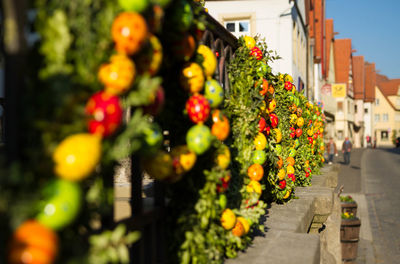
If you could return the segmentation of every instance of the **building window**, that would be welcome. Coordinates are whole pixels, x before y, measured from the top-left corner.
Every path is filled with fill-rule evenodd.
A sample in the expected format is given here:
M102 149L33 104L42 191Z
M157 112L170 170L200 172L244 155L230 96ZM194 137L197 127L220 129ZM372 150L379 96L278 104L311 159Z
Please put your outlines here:
M227 30L233 34L237 37L244 35L250 35L250 21L248 20L239 20L235 21L228 21L224 23Z
M379 98L376 98L375 103L378 107L379 104Z
M337 132L337 136L338 140L343 140L343 130L338 130Z
M381 140L383 141L387 141L389 137L388 136L388 131L381 131Z
M379 122L380 120L380 114L375 114L375 122Z
M384 122L388 122L389 118L387 113L386 113L382 115L382 121Z
M358 106L356 104L354 107L354 111L357 115L358 111Z
M343 113L343 102L337 102L337 109L338 113Z
M365 114L368 114L368 108L365 108L364 111Z

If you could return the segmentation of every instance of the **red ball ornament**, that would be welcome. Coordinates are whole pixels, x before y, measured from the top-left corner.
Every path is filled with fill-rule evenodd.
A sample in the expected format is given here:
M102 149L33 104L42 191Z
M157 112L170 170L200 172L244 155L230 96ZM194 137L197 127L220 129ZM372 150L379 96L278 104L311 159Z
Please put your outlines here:
M270 135L271 131L271 127L268 125L265 129L265 131L268 137Z
M270 117L271 125L274 129L275 128L278 126L279 120L277 115L273 113L272 113L268 116Z
M88 122L88 128L90 133L94 134L98 134L105 137L111 135L117 129L120 124L122 120L122 113L123 113L120 101L117 96L111 95L105 92L101 91L96 93L91 97L87 103L86 108L86 113L91 116L90 120Z
M261 60L263 57L262 51L257 47L253 47L251 50L250 55L254 56L257 60Z
M295 174L289 174L287 175L289 179L291 179L294 183L296 179Z
M296 136L299 137L302 135L302 130L303 129L299 128L297 129L296 130Z
M279 181L279 186L281 189L285 189L286 185L286 180L281 180L283 181Z
M295 132L291 132L290 135L291 138L295 138L296 134Z
M186 110L188 114L191 121L195 123L205 122L208 118L210 113L210 105L208 100L203 96L199 94L190 97L186 103Z
M266 128L266 121L262 116L259 121L258 128L259 126L259 132L262 133Z
M309 172L306 172L305 175L306 178L308 178L310 174Z
M285 81L285 86L284 87L287 91L291 91L293 87L293 84L292 83L287 81L286 83Z

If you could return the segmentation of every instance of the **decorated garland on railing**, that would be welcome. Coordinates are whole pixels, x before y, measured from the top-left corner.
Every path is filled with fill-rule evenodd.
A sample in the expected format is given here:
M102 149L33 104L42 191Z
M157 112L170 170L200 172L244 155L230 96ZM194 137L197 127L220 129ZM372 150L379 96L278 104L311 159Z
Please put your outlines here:
M40 80L33 81L34 85L44 85L48 103L54 107L37 114L35 127L42 138L39 145L44 150L36 160L43 159L43 165L32 168L31 174L46 173L45 181L36 183L43 194L40 205L18 221L35 218L24 222L15 232L10 245L9 263L18 263L27 256L31 258L27 263L53 263L59 250L65 259L92 263L129 262L128 246L140 236L135 231L127 234L123 225L109 231L106 223L112 215L110 211L112 179L108 180L117 161L134 153L141 156L141 167L154 179L167 183L167 223L170 261L180 263L221 263L225 257L234 257L251 243L253 230L262 229L260 218L265 212L266 202L285 202L293 197L295 186L310 185L310 177L323 163L323 115L320 108L308 102L304 96L297 92L289 75L274 75L268 63L279 58L268 51L265 43L249 37L239 39L239 47L229 65L230 90L224 91L214 76L217 62L215 54L206 46L198 45L205 28L203 8L196 3L183 0L144 2L139 5L135 1L119 0L119 7L111 1L91 0L91 14L81 15L88 6L81 2L78 9L72 4L41 0L36 4L39 10L37 26L42 37L39 50L43 57L43 66L40 71ZM63 242L63 248L58 249L56 231ZM91 37L96 43L85 43L85 35ZM167 140L163 139L162 130L169 132ZM124 114L129 118L125 124L121 125ZM53 180L52 170L60 179ZM64 41L55 42L55 35ZM91 29L85 28L82 23L87 23Z

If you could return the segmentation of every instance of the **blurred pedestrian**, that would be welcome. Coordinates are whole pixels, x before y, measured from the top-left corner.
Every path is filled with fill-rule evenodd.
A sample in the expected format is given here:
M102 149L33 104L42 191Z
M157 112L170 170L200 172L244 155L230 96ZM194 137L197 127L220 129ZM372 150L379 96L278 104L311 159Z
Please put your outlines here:
M342 145L342 152L344 155L344 163L346 164L350 164L350 155L352 148L352 144L348 137L345 137L345 140Z
M330 136L329 141L327 145L328 159L328 164L332 164L333 163L333 159L334 155L338 156L337 148L335 142L334 143L332 136L331 138Z

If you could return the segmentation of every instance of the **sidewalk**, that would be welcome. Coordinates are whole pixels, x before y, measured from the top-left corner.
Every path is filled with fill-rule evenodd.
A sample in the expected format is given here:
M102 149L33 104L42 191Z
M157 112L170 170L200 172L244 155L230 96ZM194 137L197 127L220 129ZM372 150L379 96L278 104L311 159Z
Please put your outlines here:
M366 149L353 149L351 156L351 160L349 165L345 165L343 162L343 155L340 153L339 157L335 157L335 162L340 164L340 167L338 179L338 187L344 186L342 195L351 195L358 204L357 216L359 217L361 221L360 236L358 250L358 256L356 262L358 264L371 264L375 263L373 241L369 216L368 205L365 193L365 179L363 179L363 171L365 168L363 157L363 153Z

